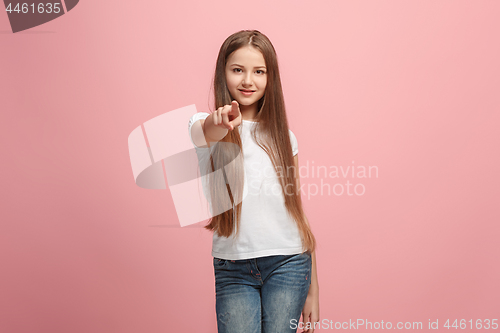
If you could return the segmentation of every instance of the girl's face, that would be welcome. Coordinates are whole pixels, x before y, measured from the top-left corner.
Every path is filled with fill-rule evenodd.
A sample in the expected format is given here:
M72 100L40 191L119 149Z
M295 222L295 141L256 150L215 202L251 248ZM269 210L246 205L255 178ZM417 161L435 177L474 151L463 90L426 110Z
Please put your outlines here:
M227 60L226 67L226 80L227 86L232 97L237 100L240 105L250 106L255 105L263 97L267 81L267 69L265 65L265 61L262 53L253 47L249 46L245 46L233 52Z

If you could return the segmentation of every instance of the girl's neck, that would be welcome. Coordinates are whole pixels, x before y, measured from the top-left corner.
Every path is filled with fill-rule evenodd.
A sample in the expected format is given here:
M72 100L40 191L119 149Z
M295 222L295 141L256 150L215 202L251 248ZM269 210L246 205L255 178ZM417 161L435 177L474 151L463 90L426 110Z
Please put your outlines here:
M240 105L240 110L242 117L243 120L254 121L257 116L257 108L256 104L247 106L243 105Z

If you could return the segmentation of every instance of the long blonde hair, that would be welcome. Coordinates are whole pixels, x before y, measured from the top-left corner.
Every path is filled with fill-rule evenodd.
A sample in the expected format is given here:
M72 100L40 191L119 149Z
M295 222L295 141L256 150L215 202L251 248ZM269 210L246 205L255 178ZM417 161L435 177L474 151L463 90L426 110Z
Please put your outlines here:
M268 154L275 169L280 182L285 202L286 209L296 222L302 239L303 252L310 252L314 251L316 244L315 238L306 220L295 173L285 172L284 174L277 170L295 170L295 165L290 140L288 124L276 53L271 41L263 34L256 30L243 30L233 34L226 39L222 45L218 55L213 83L215 99L215 109L225 105L230 105L234 99L227 88L225 70L228 57L235 51L244 46L251 46L260 51L264 58L267 69L267 82L264 95L258 102L257 122L250 133L259 146ZM214 211L220 209L223 213L213 216L204 228L216 232L219 236L230 237L236 228L235 237L238 233L241 213L244 172L242 158L236 158L242 150L240 132L236 129L231 131L218 143L211 147L210 163L209 167L212 171L209 178L209 189L211 198L218 198L222 200L210 200ZM221 202L229 202L231 199L232 208L226 209L220 207ZM257 131L264 138L269 140L262 140L256 135ZM284 190L290 187L292 188L291 195ZM234 181L228 183L228 178Z

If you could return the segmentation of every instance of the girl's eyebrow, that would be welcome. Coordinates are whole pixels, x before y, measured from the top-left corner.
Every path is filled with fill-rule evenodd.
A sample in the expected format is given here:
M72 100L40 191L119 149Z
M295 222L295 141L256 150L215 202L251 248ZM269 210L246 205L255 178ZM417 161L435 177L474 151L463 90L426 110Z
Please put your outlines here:
M267 68L264 66L256 66L253 68ZM244 67L244 66L237 64L232 64L233 66L236 65L234 66Z

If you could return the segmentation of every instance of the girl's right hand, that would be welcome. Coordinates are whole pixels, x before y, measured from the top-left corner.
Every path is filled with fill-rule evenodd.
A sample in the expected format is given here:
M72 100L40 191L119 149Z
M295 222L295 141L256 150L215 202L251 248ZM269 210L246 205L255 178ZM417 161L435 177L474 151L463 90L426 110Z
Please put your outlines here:
M214 125L225 128L229 130L233 130L233 129L241 124L242 119L240 110L238 102L234 99L230 105L226 105L217 109L213 113L213 117Z

